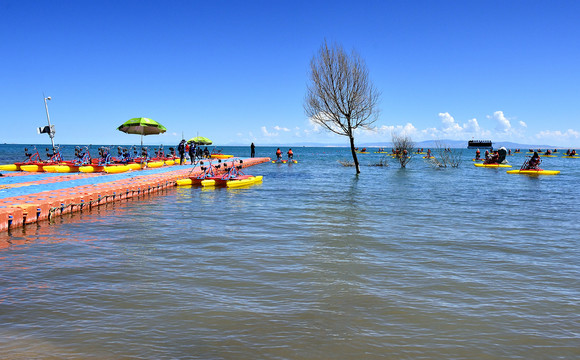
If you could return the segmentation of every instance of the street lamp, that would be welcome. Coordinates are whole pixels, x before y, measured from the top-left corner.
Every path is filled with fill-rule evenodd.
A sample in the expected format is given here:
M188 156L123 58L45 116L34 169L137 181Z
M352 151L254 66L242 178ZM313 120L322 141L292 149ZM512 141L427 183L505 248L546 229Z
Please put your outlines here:
M54 129L51 125L49 115L47 103L47 100L51 100L51 97L49 96L47 97L45 97L44 100L46 112L48 124L48 128L49 130L48 134L51 140L52 147L53 151L54 154L55 152L54 137L55 133Z

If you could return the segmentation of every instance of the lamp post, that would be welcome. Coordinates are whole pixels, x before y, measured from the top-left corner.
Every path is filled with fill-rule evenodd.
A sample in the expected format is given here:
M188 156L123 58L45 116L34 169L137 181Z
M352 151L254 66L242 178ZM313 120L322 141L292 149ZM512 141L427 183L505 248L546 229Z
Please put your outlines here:
M52 127L50 121L47 103L47 100L51 100L51 98L49 95L48 97L44 97L44 100L47 118L49 129L49 133L48 133L51 140L52 147L53 151L53 153L55 152L54 137L55 132Z

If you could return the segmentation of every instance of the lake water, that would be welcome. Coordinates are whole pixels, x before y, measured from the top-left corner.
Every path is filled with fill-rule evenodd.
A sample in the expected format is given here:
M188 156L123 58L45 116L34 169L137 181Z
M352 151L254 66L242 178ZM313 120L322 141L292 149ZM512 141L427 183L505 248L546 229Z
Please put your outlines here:
M562 171L560 175L539 177L506 174L505 170L473 167L473 150L459 150L463 161L459 168L434 169L417 156L404 170L388 157L389 167L366 166L380 161L382 154L360 154L361 175L337 162L350 157L348 148L299 148L293 148L298 165L264 164L247 169L245 173L265 175L263 184L242 189L173 188L147 198L106 205L94 211L67 216L0 235L0 358L8 359L372 359L580 359L580 169L580 159L543 158L542 168ZM2 145L0 158L10 160L22 151L22 146ZM250 148L224 147L224 152L247 157ZM257 156L273 156L275 148L257 147ZM517 169L526 156L518 154L507 158Z

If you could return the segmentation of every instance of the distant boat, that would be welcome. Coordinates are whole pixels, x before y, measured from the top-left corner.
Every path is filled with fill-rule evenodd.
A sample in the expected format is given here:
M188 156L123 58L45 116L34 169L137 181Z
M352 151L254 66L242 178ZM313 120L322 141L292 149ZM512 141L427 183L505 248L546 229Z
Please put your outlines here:
M492 143L492 141L488 140L469 140L468 143L468 149L480 148L487 149L491 149L493 148Z

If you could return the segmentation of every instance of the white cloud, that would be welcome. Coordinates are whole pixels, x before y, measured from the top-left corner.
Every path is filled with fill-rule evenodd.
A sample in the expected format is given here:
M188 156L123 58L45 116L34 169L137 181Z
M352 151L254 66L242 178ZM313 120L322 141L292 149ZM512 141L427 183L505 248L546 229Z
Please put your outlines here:
M287 128L278 126L274 126L274 130L279 131L290 132L291 130Z
M394 133L401 134L410 135L410 136L416 133L417 131L416 127L411 123L407 123L404 125L384 125L378 128L377 127L377 132L380 134L389 136Z
M482 137L489 136L489 132L481 128L477 119L476 118L470 119L466 122L462 124L457 122L451 114L447 112L437 114L441 121L441 126L426 128L417 132L425 138L443 138L456 139L458 140L473 137Z
M420 131L420 132L424 137L433 138L438 138L439 136L438 132L439 132L437 128L427 128Z
M456 123L454 118L447 112L443 113L439 113L438 115L440 118L443 125L442 129L441 129L443 133L448 134L454 134L459 133L463 131L463 127Z
M497 111L491 116L487 116L488 119L494 119L497 123L496 127L495 129L500 132L509 133L512 128L510 120L504 115L503 111Z
M312 118L308 118L308 128L303 130L304 134L308 136L308 135L312 135L312 134L321 132L322 128L322 126L314 120Z
M557 141L562 142L568 141L572 139L576 139L580 138L580 132L572 129L569 129L564 132L558 130L556 131L544 130L546 131L541 131L534 136L538 139L553 140Z
M267 126L263 126L261 127L262 135L264 135L266 137L274 137L279 135L279 133L275 132L269 132L266 127Z
M525 122L521 121L519 121L519 123L520 127L525 128L527 128L527 124Z
M476 118L472 118L474 119L468 120L468 122L464 126L465 131L478 134L479 133L481 132L481 128Z

